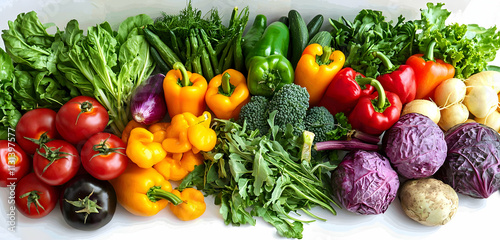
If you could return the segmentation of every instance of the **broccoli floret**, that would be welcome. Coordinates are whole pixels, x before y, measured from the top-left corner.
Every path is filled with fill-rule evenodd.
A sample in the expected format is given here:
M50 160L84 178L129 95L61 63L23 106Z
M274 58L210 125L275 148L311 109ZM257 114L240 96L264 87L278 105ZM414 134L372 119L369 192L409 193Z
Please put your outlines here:
M325 107L321 106L317 106L309 109L306 116L304 120L306 130L313 132L315 135L314 142L320 142L329 140L327 134L329 132L335 130L335 118Z
M278 110L275 119L275 124L283 128L287 124L291 124L294 126L301 126L306 115L307 111L309 107L309 94L305 88L293 83L291 84L286 84L275 93L269 102L268 111L271 112Z
M269 125L267 121L268 119L268 114L267 110L269 101L266 97L262 96L252 96L249 102L241 108L239 115L239 123L242 124L246 121L247 129L252 131L259 130L259 134L262 135L267 133L269 129Z

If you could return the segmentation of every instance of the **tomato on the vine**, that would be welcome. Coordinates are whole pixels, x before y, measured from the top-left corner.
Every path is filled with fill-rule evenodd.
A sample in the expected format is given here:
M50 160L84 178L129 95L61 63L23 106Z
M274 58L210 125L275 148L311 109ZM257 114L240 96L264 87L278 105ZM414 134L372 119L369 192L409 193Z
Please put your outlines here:
M58 200L58 191L56 187L47 184L41 181L36 177L35 173L32 172L22 178L16 186L15 195L15 202L17 210L27 217L32 218L40 218L45 216L49 214L55 207Z
M109 116L107 110L94 98L86 96L77 96L66 103L58 110L56 118L56 126L59 133L65 140L75 145L82 144L95 133L102 132L106 127L109 120Z
M56 139L60 137L56 128L56 117L57 113L53 110L45 108L40 108L29 111L22 116L19 120L17 124L15 133L16 137L16 141L21 147L25 152L31 155L34 154L39 147L39 145L49 141L52 139Z
M41 181L53 186L63 184L70 180L78 172L80 165L80 157L76 148L71 144L63 140L53 140L41 146L41 147L34 156L33 161L33 166L35 174Z
M81 150L81 162L86 171L94 177L101 180L109 180L117 177L124 172L129 160L125 152L125 143L117 136L110 133L100 132L88 139Z
M23 176L27 174L31 168L31 161L28 155L24 151L17 143L6 140L0 140L0 187L6 187L12 183L18 182Z

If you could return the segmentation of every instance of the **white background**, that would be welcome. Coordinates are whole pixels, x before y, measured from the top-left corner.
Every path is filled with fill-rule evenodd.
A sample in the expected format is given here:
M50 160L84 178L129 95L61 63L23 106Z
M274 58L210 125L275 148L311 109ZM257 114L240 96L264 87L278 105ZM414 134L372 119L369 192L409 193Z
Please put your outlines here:
M66 225L57 206L47 217L40 219L28 219L16 211L16 232L12 233L7 230L8 212L9 205L7 201L9 192L5 187L0 192L0 239L144 239L148 238L165 239L203 239L207 238L228 239L267 239L280 238L273 227L258 218L257 226L226 226L218 212L218 207L213 204L213 198L206 198L207 210L203 216L193 221L183 222L177 219L166 209L152 217L135 217L119 206L111 223L98 230L89 232L76 230ZM315 222L304 225L304 239L355 239L368 238L403 239L484 239L498 236L500 208L500 193L496 192L488 199L474 199L459 194L459 210L449 224L439 227L426 227L411 220L402 212L399 201L395 200L385 214L373 216L359 216L337 208L338 214L334 216L319 208L313 209L313 212L325 218L326 222ZM176 14L187 5L185 1L162 0L51 0L44 1L25 0L0 0L0 29L8 28L7 22L16 18L19 13L35 10L43 23L52 22L62 29L70 19L77 19L82 29L108 20L114 28L128 16L145 13L154 18L160 16L162 11L171 14ZM328 18L338 19L342 15L351 21L363 7L382 11L387 18L395 20L401 14L409 20L420 18L420 8L426 8L426 1L364 0L337 1L315 0L300 1L270 0L247 1L237 0L193 0L193 6L205 13L215 6L227 18L234 6L242 7L249 6L250 14L250 25L256 14L266 14L269 22L287 14L290 9L297 9L306 21L320 12L326 18L322 29L329 30ZM443 1L446 9L452 12L448 22L469 23L476 23L483 27L500 26L500 1L474 0ZM493 64L500 65L498 58ZM1 39L0 46L4 47Z

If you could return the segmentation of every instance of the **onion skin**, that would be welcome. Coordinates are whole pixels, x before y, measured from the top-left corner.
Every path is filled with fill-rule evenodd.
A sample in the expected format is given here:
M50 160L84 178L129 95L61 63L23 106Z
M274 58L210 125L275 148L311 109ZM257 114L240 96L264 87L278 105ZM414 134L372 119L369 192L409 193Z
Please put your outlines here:
M163 80L166 76L160 73L149 77L142 85L137 88L131 100L131 112L133 119L139 123L143 124L148 125L152 124L161 120L166 116L167 110L163 88Z

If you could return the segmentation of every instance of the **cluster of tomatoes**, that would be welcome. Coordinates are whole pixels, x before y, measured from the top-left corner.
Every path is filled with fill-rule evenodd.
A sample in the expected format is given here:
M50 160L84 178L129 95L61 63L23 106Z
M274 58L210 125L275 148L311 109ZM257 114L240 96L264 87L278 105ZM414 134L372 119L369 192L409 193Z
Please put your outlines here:
M125 153L126 144L117 136L105 131L109 118L107 110L94 98L79 95L66 103L56 112L52 110L42 108L29 111L23 115L16 126L15 135L15 142L4 140L0 141L0 155L2 159L0 169L1 174L0 181L0 187L15 186L15 200L16 208L24 215L31 218L39 218L45 216L51 212L59 200L65 221L70 225L77 228L92 228L107 223L113 215L116 204L116 196L112 187L107 180L115 178L125 171L129 160ZM98 201L112 201L106 204L108 209L99 209L104 216L96 214L76 214L75 212L84 208L87 203ZM89 221L103 222L94 226Z

